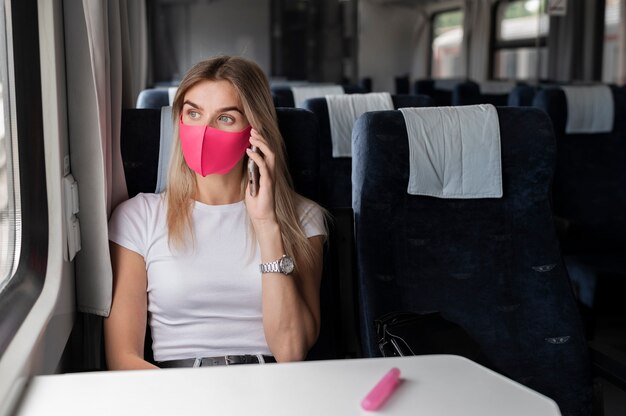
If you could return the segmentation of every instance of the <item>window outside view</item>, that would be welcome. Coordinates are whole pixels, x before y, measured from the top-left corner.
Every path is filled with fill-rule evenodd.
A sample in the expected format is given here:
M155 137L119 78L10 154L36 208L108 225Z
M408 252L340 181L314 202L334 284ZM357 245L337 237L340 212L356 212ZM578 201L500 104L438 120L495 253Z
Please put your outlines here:
M603 59L603 68L602 81L606 83L616 83L621 84L625 80L619 80L619 74L620 43L626 41L625 39L620 39L620 17L621 13L620 8L620 0L606 0L605 11L605 25L604 36Z
M547 78L547 47L543 46L537 47L537 39L547 37L549 27L549 18L545 11L545 1L542 5L540 0L522 0L524 1L503 2L499 4L496 21L496 49L494 63L494 79L530 79L535 78L539 66L539 78ZM506 42L521 42L513 47L507 47Z
M463 72L461 62L461 52L463 36L463 13L460 9L455 11L442 12L435 15L433 19L433 34L432 49L431 72L432 78L452 78L462 76Z
M8 117L8 97L6 79L7 81L7 57L5 48L0 46L0 170L0 292L4 289L14 271L16 265L15 256L19 253L18 244L20 221L19 211L16 207L16 203L14 189L18 189L14 179L13 171L14 167L12 151L16 143L12 141L10 130L7 123ZM5 34L4 16L0 13L0 39L1 45L5 45Z

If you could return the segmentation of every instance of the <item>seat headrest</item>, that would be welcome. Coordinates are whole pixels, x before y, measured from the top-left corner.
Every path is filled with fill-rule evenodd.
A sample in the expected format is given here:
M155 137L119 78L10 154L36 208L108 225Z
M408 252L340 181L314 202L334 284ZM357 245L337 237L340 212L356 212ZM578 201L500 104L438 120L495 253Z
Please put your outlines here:
M483 94L507 94L511 92L516 85L516 83L511 81L485 81L479 83L480 91Z
M567 119L565 129L566 134L584 134L607 133L612 131L614 122L614 105L613 96L610 88L605 85L597 85L593 86L562 86L561 88L565 95L567 106Z
M360 115L368 111L392 110L394 107L390 93L371 93L367 94L358 94L326 95L332 147L332 153L333 157L351 157L351 140L353 124Z
M136 104L136 108L142 108L144 109L149 108L158 109L164 106L170 105L169 90L168 88L149 88L141 91L138 96Z
M310 98L323 97L327 95L337 95L344 94L345 92L343 87L339 85L308 85L304 86L292 86L291 89L293 96L295 108L304 108L304 102Z
M497 112L492 104L457 107L413 108L400 108L404 118L408 137L410 172L407 193L415 195L424 195L442 198L502 198L502 177L500 139L500 129Z

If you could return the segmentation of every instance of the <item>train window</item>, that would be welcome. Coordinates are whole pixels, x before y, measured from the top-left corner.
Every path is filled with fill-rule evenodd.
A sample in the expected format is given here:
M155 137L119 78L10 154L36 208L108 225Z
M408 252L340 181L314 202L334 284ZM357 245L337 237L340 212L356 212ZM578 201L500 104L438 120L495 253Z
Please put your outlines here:
M496 5L494 50L493 61L493 79L527 79L546 78L548 65L547 54L547 37L549 29L549 20L547 14L543 13L545 9L545 0L513 0L515 1L500 2Z
M605 11L604 41L603 54L602 81L606 83L624 83L619 78L618 69L619 71L619 58L620 54L619 50L620 44L624 39L620 40L620 33L621 19L620 0L606 0Z
M16 147L15 135L11 134L10 123L7 52L4 46L6 42L6 28L4 16L4 9L0 18L0 293L6 285L13 274L16 263L15 259L19 253L20 221L19 208L15 196L16 192L19 188L14 171L14 154Z
M0 1L0 78L2 85L2 112L1 118L4 132L1 145L3 178L0 183L0 192L2 204L0 211L0 223L2 230L0 237L0 276L2 280L0 302L0 357L19 329L41 292L45 278L48 248L48 214L43 127L37 0Z
M432 20L432 35L431 78L451 78L462 76L461 53L463 34L463 11L460 9L456 9L433 14Z

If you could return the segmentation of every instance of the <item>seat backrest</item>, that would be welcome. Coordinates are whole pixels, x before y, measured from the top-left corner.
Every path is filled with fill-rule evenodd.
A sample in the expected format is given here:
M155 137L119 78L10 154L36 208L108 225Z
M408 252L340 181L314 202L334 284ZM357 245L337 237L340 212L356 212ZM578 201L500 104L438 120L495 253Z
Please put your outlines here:
M398 76L394 77L395 89L395 93L398 94L409 94L410 92L410 80L409 75L401 75L403 76Z
M355 243L363 349L368 356L378 356L373 320L391 311L440 311L445 318L461 326L481 347L491 368L554 399L564 415L589 415L591 404L590 370L586 343L572 292L559 251L550 209L549 192L555 154L555 146L549 119L545 113L535 108L498 107L497 111L500 132L503 197L495 199L446 199L406 194L409 175L409 147L405 121L400 111L373 112L364 114L355 123L353 137L353 207L355 219Z
M295 107L296 105L293 94L292 90L292 86L286 85L274 85L270 87L273 97L275 107ZM348 84L342 86L345 94L363 93L367 92L365 86ZM315 86L315 84L311 84L307 85L295 85L296 87L305 86Z
M363 94L368 92L365 85L345 84L347 85L343 85L344 92L347 94Z
M271 86L271 90L275 107L295 107L295 103L292 91L290 86L284 85L274 85L276 86Z
M155 109L159 109L162 107L171 105L170 99L171 99L172 90L175 91L175 87L169 88L162 87L164 88L152 88L143 90L139 93L136 104L136 108L146 109L148 108Z
M574 241L564 241L567 250L601 251L624 247L626 243L626 167L626 87L611 87L613 99L614 119L613 129L606 133L578 134L566 133L568 114L567 100L564 91L559 88L542 89L537 94L532 104L546 111L552 120L558 149L553 191L554 212L558 216L566 220L569 227L568 234L582 236L576 239L575 247L569 247Z
M332 150L331 130L326 98L315 98L305 101L305 107L316 115L319 123L320 132L319 136L320 166L320 200L323 205L329 208L351 208L351 181L352 163L350 157L333 157ZM421 95L392 95L392 100L395 108L412 107L423 107L430 106L432 101L429 97Z
M370 77L365 77L361 79L360 78L358 86L364 90L364 93L368 93L373 91L372 78Z
M509 92L493 93L488 93L482 92L481 87L478 83L471 81L466 81L455 86L452 92L451 104L456 106L482 104L491 104L497 106L502 106L507 105L508 97Z
M161 129L161 109L143 108L141 109L122 109L120 140L121 152L129 198L133 197L139 193L152 193L156 191L159 163L159 152Z
M452 105L452 91L456 85L467 81L466 79L456 78L452 78L448 79L420 79L415 81L413 85L413 93L417 95L426 95L432 98L434 106L448 106Z
M161 109L126 109L122 111L121 150L129 196L133 198L138 192L150 193L155 191L157 185L161 128ZM297 192L306 197L315 201L319 200L319 156L318 123L314 114L304 109L288 108L276 108L279 127L286 145L289 169ZM337 303L336 286L330 271L329 254L325 253L323 277L320 290L322 323L318 340L307 356L308 360L338 358L340 349L338 338ZM148 332L146 340L146 358L151 356L151 340Z
M508 96L507 104L505 105L519 107L531 106L535 95L538 88L533 86L525 85L516 85L511 91Z

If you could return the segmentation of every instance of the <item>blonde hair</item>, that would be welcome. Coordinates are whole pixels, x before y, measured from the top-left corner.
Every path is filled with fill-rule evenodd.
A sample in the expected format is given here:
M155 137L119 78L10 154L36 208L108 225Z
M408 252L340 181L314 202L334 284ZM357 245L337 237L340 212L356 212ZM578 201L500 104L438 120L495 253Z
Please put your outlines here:
M255 63L240 57L219 56L198 63L191 68L180 83L172 105L172 113L174 129L174 138L166 191L168 236L170 243L175 247L185 247L190 237L193 239L192 210L196 188L196 174L187 166L182 153L178 132L178 121L183 107L185 95L188 90L200 82L208 80L214 81L225 80L231 83L239 95L245 115L251 126L263 136L275 155L275 165L274 180L276 216L282 233L283 243L286 253L303 262L305 267L312 265L315 260L313 249L300 224L297 208L298 203L306 199L294 192L286 161L286 148L278 127L276 113L267 78L261 68ZM243 196L247 181L246 167L248 158L245 154L241 187Z

